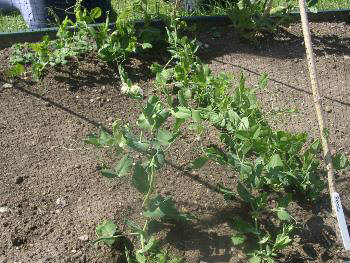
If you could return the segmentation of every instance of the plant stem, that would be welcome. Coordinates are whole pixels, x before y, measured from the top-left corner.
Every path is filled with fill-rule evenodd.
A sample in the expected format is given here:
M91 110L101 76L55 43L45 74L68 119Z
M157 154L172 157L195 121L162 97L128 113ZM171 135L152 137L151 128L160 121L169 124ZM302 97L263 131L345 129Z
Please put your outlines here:
M142 207L145 211L148 207L149 200L154 188L155 174L155 168L153 167L151 167L150 182L149 188L142 205Z
M140 138L139 139L140 143L142 143L143 134L143 130L141 130L140 134Z
M145 244L145 240L143 235L142 234L140 239L141 243L141 247L143 251L144 250ZM149 220L147 218L143 228L143 231L146 232L148 225Z
M259 242L261 241L260 232L258 235L259 243L259 247L261 252L262 250L262 244ZM253 219L255 220L255 228L258 229L258 223L257 218Z

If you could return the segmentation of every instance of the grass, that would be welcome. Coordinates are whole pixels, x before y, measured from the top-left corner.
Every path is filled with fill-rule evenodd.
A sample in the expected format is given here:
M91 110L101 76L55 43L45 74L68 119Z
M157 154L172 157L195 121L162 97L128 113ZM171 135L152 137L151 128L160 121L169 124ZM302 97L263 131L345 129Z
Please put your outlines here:
M21 15L20 15L16 12L7 13L5 14L0 12L0 32L13 32L27 29L27 26Z
M14 32L23 30L28 29L23 19L19 13L13 12L5 14L0 12L0 32ZM168 14L171 10L171 5L169 1L165 2L164 0L149 0L147 8L152 17L156 17L160 14ZM339 9L343 9L350 8L350 0L319 0L317 6L319 10ZM138 0L112 0L112 5L115 10L120 10L125 8L129 8ZM215 6L210 12L202 11L197 11L192 14L196 15L220 15L225 14L225 10L219 6ZM137 11L132 14L136 19L142 17L142 13ZM185 12L184 11L181 15L191 15ZM298 0L295 0L296 5L297 4Z

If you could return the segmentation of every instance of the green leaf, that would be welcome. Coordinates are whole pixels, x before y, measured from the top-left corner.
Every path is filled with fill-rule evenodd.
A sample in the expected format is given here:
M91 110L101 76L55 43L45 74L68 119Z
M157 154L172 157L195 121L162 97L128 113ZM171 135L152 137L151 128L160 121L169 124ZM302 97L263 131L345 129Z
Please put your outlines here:
M333 165L336 170L342 170L348 167L349 165L349 161L345 155L345 154L336 153L332 158L332 161Z
M89 134L85 140L85 143L94 145L98 147L105 146L111 146L115 144L115 140L113 136L104 130L102 129L101 128L100 135L93 134Z
M268 79L268 74L264 73L263 76L262 74L259 80L259 88L264 89L267 87L268 82L269 78Z
M109 246L111 246L114 244L115 240L114 236L116 232L117 228L117 227L112 221L108 220L107 220L103 222L96 227L96 232L98 239L93 243L99 242L103 242Z
M101 130L100 135L98 140L101 145L112 145L114 144L114 140L113 136L106 131L102 129Z
M232 224L233 229L240 233L248 233L259 234L258 230L246 221L240 218L239 218L235 220L234 219L233 226Z
M197 158L192 162L192 169L199 169L201 168L207 163L208 159L206 156L201 156Z
M241 122L238 129L241 130L245 130L249 129L249 119L246 117L245 117L241 119Z
M147 259L145 255L142 254L144 253L136 251L135 255L137 263L146 263L147 261Z
M308 10L313 13L318 13L318 11L317 7L313 6L311 7L309 7Z
M208 158L217 162L223 165L224 164L226 164L227 160L225 153L215 147L211 146L212 147L207 147L205 150L205 152Z
M289 245L292 241L290 237L284 233L282 233L277 235L276 240L273 247L275 251L276 250L280 250L284 248Z
M157 245L157 240L153 237L155 236L151 236L143 250L142 249L141 253L144 253L152 249Z
M245 187L239 182L237 186L237 191L242 200L244 200L244 201L249 203L250 201L251 203L252 198L251 194L247 191Z
M148 49L152 48L152 44L148 43L142 43L142 48L144 49Z
M144 216L150 218L155 219L159 219L166 216L169 217L176 219L188 219L190 218L186 215L179 213L175 206L174 202L171 198L167 197L165 198L159 195L158 195L151 200L150 199L148 210L143 213Z
M261 259L262 260L260 256L256 255L254 255L254 256L250 258L249 262L252 263L261 263Z
M158 151L156 155L154 155L154 159L155 163L154 164L156 169L159 169L163 167L165 163L165 155L163 151Z
M175 132L179 131L180 128L183 123L185 123L186 120L185 119L177 118L176 117L175 123L173 128L173 132Z
M278 200L278 207L281 208L287 208L287 207L291 201L292 199L292 194L288 193L287 195L283 197Z
M150 184L149 186L149 184L148 175L146 169L142 166L140 162L138 162L135 164L134 171L132 181L133 186L141 193L144 194L148 192Z
M238 197L236 193L234 192L229 188L222 186L224 185L218 184L217 186L217 190L224 195L225 200L234 200Z
M89 134L85 140L84 141L85 143L95 145L96 147L100 147L101 145L99 141L99 136L98 136L95 134Z
M249 131L243 130L239 130L235 132L235 137L243 141L250 141L251 139L251 135Z
M268 164L269 168L272 169L283 169L283 165L284 166L281 158L279 154L274 154L270 159L269 163Z
M21 64L18 63L16 64L6 71L6 75L10 78L16 77L22 75L25 71L25 67Z
M134 150L135 150L142 153L147 152L150 146L150 143L145 141L140 142L138 139L129 137L127 139L127 145Z
M96 7L92 9L90 13L91 18L95 20L96 19L100 17L101 17L102 13L101 8L97 7Z
M155 118L154 119L155 123L154 124L154 128L157 129L166 122L166 121L169 116L169 112L167 110L163 109L158 111L157 110L157 114Z
M158 63L153 63L150 68L153 74L154 72L154 74L162 72L163 68L163 66L162 66Z
M262 244L264 244L268 242L270 238L270 236L271 235L267 234L257 243Z
M191 117L191 110L187 108L180 106L176 108L176 111L172 110L171 112L176 118L181 119L187 119Z
M183 90L179 90L178 93L178 99L181 106L187 107L188 105L187 100L184 94L184 91Z
M115 168L115 173L119 176L117 177L121 177L130 172L130 169L131 171L133 161L131 157L127 156L124 156L118 163L116 167Z
M247 239L245 235L240 233L238 233L234 234L231 238L231 242L232 240L233 245L237 246L243 244L246 240Z
M201 111L199 110L192 110L192 119L196 122L201 122L202 120L201 115Z
M149 121L149 119L145 117L144 113L141 113L137 121L138 126L142 129L146 130L150 130L152 129L152 125Z
M278 209L277 214L278 218L282 221L290 221L291 219L291 217L288 212L284 209Z
M159 129L157 133L157 135L156 139L161 145L166 146L167 146L173 142L175 137L177 135L165 130Z

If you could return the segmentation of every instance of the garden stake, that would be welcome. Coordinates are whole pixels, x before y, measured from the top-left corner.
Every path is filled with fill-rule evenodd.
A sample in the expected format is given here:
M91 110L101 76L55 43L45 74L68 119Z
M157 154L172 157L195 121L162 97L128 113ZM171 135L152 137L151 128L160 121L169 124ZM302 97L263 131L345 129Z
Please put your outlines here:
M306 10L306 5L305 0L299 0L299 4L301 20L304 38L306 53L308 61L309 73L310 75L314 104L318 121L323 152L324 157L327 169L328 176L328 180L329 192L331 199L333 216L337 217L341 235L342 236L343 244L346 250L350 250L350 240L347 227L345 221L345 219L341 205L339 196L336 190L336 186L334 176L334 170L332 160L332 156L328 142L328 138L327 126L323 113L321 102L321 97L319 87L319 82L312 45L311 35L309 25L308 18Z

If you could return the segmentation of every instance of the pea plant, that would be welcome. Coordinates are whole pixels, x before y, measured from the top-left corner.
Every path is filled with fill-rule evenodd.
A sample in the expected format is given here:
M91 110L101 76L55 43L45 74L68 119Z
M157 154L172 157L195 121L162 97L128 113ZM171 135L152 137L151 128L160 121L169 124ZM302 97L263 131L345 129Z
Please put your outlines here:
M151 257L155 256L154 252L157 245L157 241L154 236L151 236L148 231L148 225L151 220L166 218L172 218L178 220L191 220L192 216L180 212L176 209L174 201L168 197L164 197L155 193L157 186L157 178L166 161L165 160L166 152L170 150L172 145L176 140L180 134L181 124L187 119L191 117L191 113L181 112L181 109L173 110L170 111L157 96L152 96L148 98L145 106L141 106L141 113L137 121L137 125L141 132L136 136L128 125L123 126L119 120L115 121L112 126L112 135L101 129L100 135L92 134L86 140L87 143L100 147L112 148L117 154L123 155L113 169L102 169L101 174L108 178L119 178L131 174L131 183L139 193L143 195L143 201L141 207L142 214L145 219L144 225L142 227L127 219L126 223L131 229L132 233L121 235L115 235L118 227L110 221L106 221L97 227L96 232L98 236L97 242L103 242L111 246L118 238L127 235L137 235L140 240L140 249L136 251L135 256L137 262L145 262ZM135 99L140 100L144 97L141 88L131 82L123 68L119 67L120 74L124 88L122 90L123 93ZM164 128L170 116L175 116L176 121L171 130ZM142 155L140 159L135 159L131 156L134 152ZM155 257L162 257L165 255L159 252ZM168 262L180 262L180 259L174 259Z
M268 0L240 0L235 3L227 5L226 10L227 15L231 19L233 27L241 36L251 38L255 36L259 33L263 33L268 32L273 33L281 25L292 22L292 19L288 14L297 8L296 2L291 0L280 1ZM315 6L318 0L309 0L308 3L309 10L313 12L317 12Z
M288 207L295 194L304 196L305 200L312 202L317 201L325 185L323 177L325 172L321 162L319 139L309 143L306 133L293 134L282 130L275 130L269 125L260 109L256 95L257 88L263 90L267 87L268 79L266 75L262 76L258 86L252 89L246 84L246 80L242 74L238 77L237 85L233 85L233 77L225 73L214 75L208 66L202 63L196 54L198 47L195 40L190 40L185 36L179 36L184 24L173 18L167 31L170 59L165 65L153 64L151 69L155 75L155 87L163 96L150 96L145 105L140 107L142 112L136 122L140 132L136 136L128 125L122 126L119 120L113 123L112 135L104 131L88 136L87 143L102 147L114 148L115 152L124 155L113 168L100 171L104 177L114 178L131 174L131 183L144 197L140 208L145 219L143 227L128 220L126 224L130 226L132 233L117 234L117 227L112 221L107 221L98 226L96 230L98 238L96 242L103 242L110 246L121 236L136 235L140 240L140 249L135 252L136 262L145 262L154 255L154 250L157 243L156 238L148 234L148 223L152 220L170 217L180 220L189 220L192 216L178 212L173 201L169 198L154 194L157 186L156 182L161 173L161 169L166 165L166 154L179 136L182 127L196 130L200 135L203 129L214 128L220 132L220 145L224 145L223 150L216 145L206 146L202 143L202 154L192 162L191 169L201 169L207 162L212 161L229 167L236 176L237 185L235 191L219 184L217 188L228 199L232 199L242 204L242 208L247 210L244 217L232 217L232 244L245 250L251 263L274 262L282 250L292 243L293 235L299 224L288 211ZM121 65L118 70L122 81L122 92L130 97L141 100L144 95L141 88L130 80ZM335 154L332 159L336 168L344 170L350 163L343 154ZM143 157L134 159L134 152ZM186 125L189 118L195 123Z
M317 201L325 184L323 178L325 171L321 166L320 141L316 140L307 145L307 133L292 134L286 131L275 130L270 127L259 107L256 96L256 89L266 89L268 79L265 74L261 78L258 87L253 89L248 87L242 74L238 79L238 86L232 90L231 76L223 73L216 76L210 71L209 67L201 62L195 54L198 48L195 41L191 41L186 37L179 37L177 31L180 25L175 19L168 33L169 51L172 56L168 63L164 66L157 64L152 65L152 69L156 76L156 81L161 91L166 94L172 94L171 89L178 89L177 98L182 107L196 111L196 120L204 120L220 131L220 140L225 146L225 151L213 146L202 149L204 154L193 161L192 168L199 169L211 160L230 167L238 174L238 182L236 192L219 185L218 188L226 198L235 199L247 204L250 208L250 218L238 218L232 223L235 233L232 237L233 245L242 245L255 240L255 245L248 244L251 249L248 253L251 262L273 262L280 251L292 242L292 236L297 223L287 211L293 193L302 194L308 201ZM332 156L336 167L340 169L346 168L349 163L344 155L338 154ZM277 205L270 202L274 194L281 195L285 192L289 193L277 200ZM266 225L262 223L271 217L275 217L274 223Z

